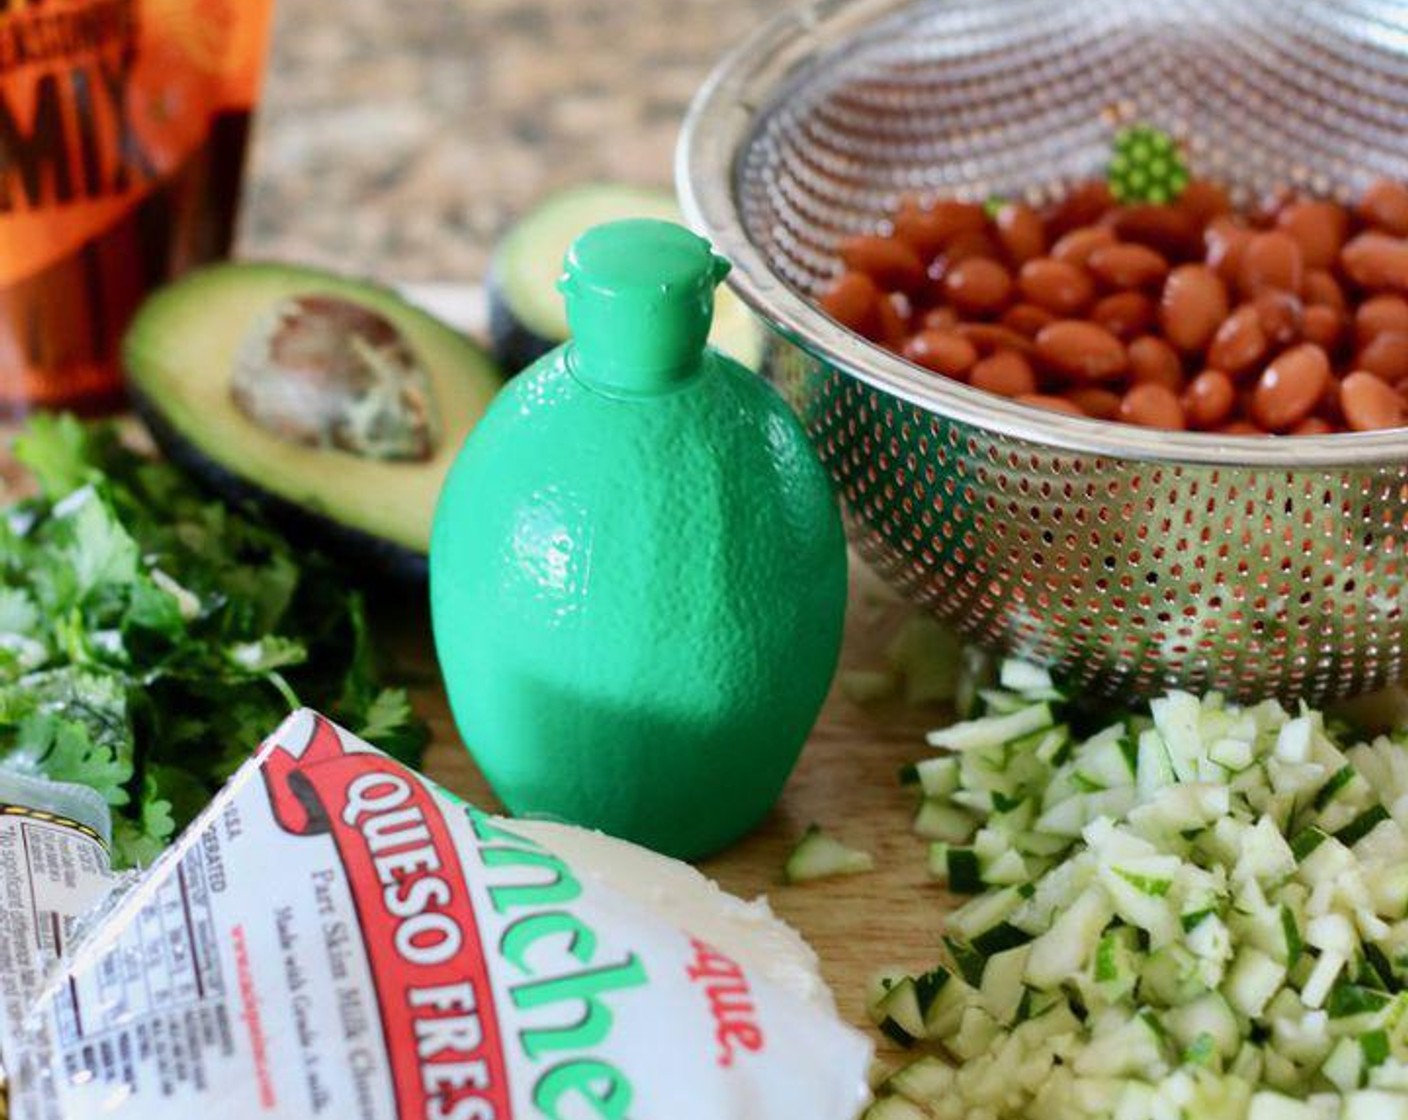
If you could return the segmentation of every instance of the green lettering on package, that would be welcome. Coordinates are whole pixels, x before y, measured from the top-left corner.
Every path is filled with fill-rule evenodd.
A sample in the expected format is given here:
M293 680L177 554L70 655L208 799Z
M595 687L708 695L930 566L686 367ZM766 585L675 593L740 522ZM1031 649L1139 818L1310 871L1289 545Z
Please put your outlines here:
M526 962L526 956L532 947L545 938L558 934L566 935L566 949L581 962L588 964L597 947L597 938L594 932L575 916L561 911L553 911L528 915L515 921L505 929L500 942L500 954L527 976L537 971Z
M495 847L481 849L481 858L486 867L507 867L516 866L542 868L550 873L546 881L534 883L518 883L491 885L489 891L491 902L497 912L502 914L513 908L540 907L563 904L574 900L581 895L581 886L561 860L547 852Z
M633 1087L624 1074L613 1066L597 1060L582 1059L555 1066L540 1078L534 1087L534 1103L548 1120L560 1120L569 1115L574 1117L582 1115L580 1106L584 1105L603 1120L624 1120L634 1097ZM566 1105L578 1105L569 1112Z
M470 806L468 813L478 839L482 842L505 842L523 848L537 851L542 850L539 844L513 832L505 830L492 816Z
M574 1022L563 1026L525 1029L519 1033L523 1049L534 1061L551 1051L589 1049L599 1045L610 1031L613 1021L612 1012L597 998L606 992L639 987L649 982L639 958L633 953L620 963L564 976L523 983L510 990L513 1001L518 1008L527 1010L568 1001L581 1001L583 1014Z

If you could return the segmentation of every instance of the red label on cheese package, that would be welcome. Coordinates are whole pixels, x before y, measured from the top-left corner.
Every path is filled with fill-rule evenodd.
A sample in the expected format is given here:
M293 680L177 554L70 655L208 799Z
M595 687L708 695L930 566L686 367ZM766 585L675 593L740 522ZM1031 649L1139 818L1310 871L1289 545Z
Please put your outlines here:
M869 1043L824 1011L754 971L737 947L717 946L718 922L707 937L681 928L641 902L653 893L645 881L668 861L581 830L488 817L312 712L299 712L245 765L174 847L130 889L72 953L38 1002L29 1044L45 1083L39 1087L63 1118L247 1120L253 1116L371 1120L627 1120L719 1120L807 1115L820 1120L850 1120L863 1098ZM603 853L627 853L627 873L605 867Z

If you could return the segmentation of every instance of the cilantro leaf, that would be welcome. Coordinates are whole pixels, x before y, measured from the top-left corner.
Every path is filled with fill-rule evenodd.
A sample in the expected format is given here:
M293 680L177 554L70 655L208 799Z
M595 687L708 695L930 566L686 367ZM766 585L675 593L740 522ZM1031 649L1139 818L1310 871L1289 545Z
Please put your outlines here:
M30 420L27 429L14 443L15 457L31 471L46 498L56 499L78 490L90 477L91 463L87 431L77 418L68 414L57 415L39 414Z
M112 748L94 743L83 723L46 713L35 712L23 720L17 728L13 743L3 760L3 768L29 776L87 785L98 791L111 806L125 806L131 799L125 784L132 778L131 761L119 757Z
M254 512L209 499L175 468L129 449L114 424L85 425L72 417L40 415L15 442L16 456L30 469L40 494L0 509L0 768L90 785L114 807L115 858L119 864L149 862L298 701L323 709L406 762L417 763L427 735L403 691L381 687L361 596L326 558L292 546Z
M397 688L380 690L367 706L360 723L354 727L355 733L399 759L412 763L418 759L425 746L426 734L425 728L415 715L405 690Z

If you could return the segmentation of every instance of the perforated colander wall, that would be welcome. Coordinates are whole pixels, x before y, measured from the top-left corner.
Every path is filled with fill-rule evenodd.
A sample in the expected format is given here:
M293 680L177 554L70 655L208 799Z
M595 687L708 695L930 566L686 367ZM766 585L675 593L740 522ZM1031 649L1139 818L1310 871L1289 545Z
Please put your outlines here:
M980 640L1054 663L1092 691L1121 696L1178 684L1319 701L1373 687L1403 674L1408 589L1408 438L1380 440L1373 458L1342 466L1307 466L1288 439L1275 452L1177 457L1157 441L1113 454L1101 437L1082 450L1077 432L1095 429L1038 415L989 427L972 392L961 386L930 391L872 375L891 359L798 313L769 314L772 302L815 291L835 270L835 244L848 233L877 227L905 191L980 199L995 194L1041 202L1099 171L1120 122L1151 121L1183 139L1195 170L1230 183L1244 196L1286 184L1349 199L1379 174L1408 179L1408 2L1241 0L945 0L900 6L882 2L826 4L750 53L745 50L703 98L681 152L684 177L709 177L710 143L731 144L726 205L701 181L686 182L686 201L707 232L741 257L740 291L783 329L772 345L771 371L805 421L841 492L857 546L899 589Z

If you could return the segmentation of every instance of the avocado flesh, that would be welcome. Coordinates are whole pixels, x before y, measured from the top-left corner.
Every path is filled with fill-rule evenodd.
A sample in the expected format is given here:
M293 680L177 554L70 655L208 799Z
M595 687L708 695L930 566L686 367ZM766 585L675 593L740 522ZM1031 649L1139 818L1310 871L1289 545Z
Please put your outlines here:
M472 342L386 289L308 268L270 264L223 264L197 271L153 295L140 309L124 340L123 359L133 398L166 451L230 499L250 498L281 519L293 509L303 515L293 520L331 530L326 536L338 544L366 543L389 560L397 550L410 553L412 570L423 566L435 506L445 475L465 438L503 382L494 362ZM438 440L429 459L422 461L371 459L335 449L292 443L259 427L236 406L230 393L236 354L251 324L279 300L306 293L328 294L364 304L386 316L398 327L429 373L437 417Z

